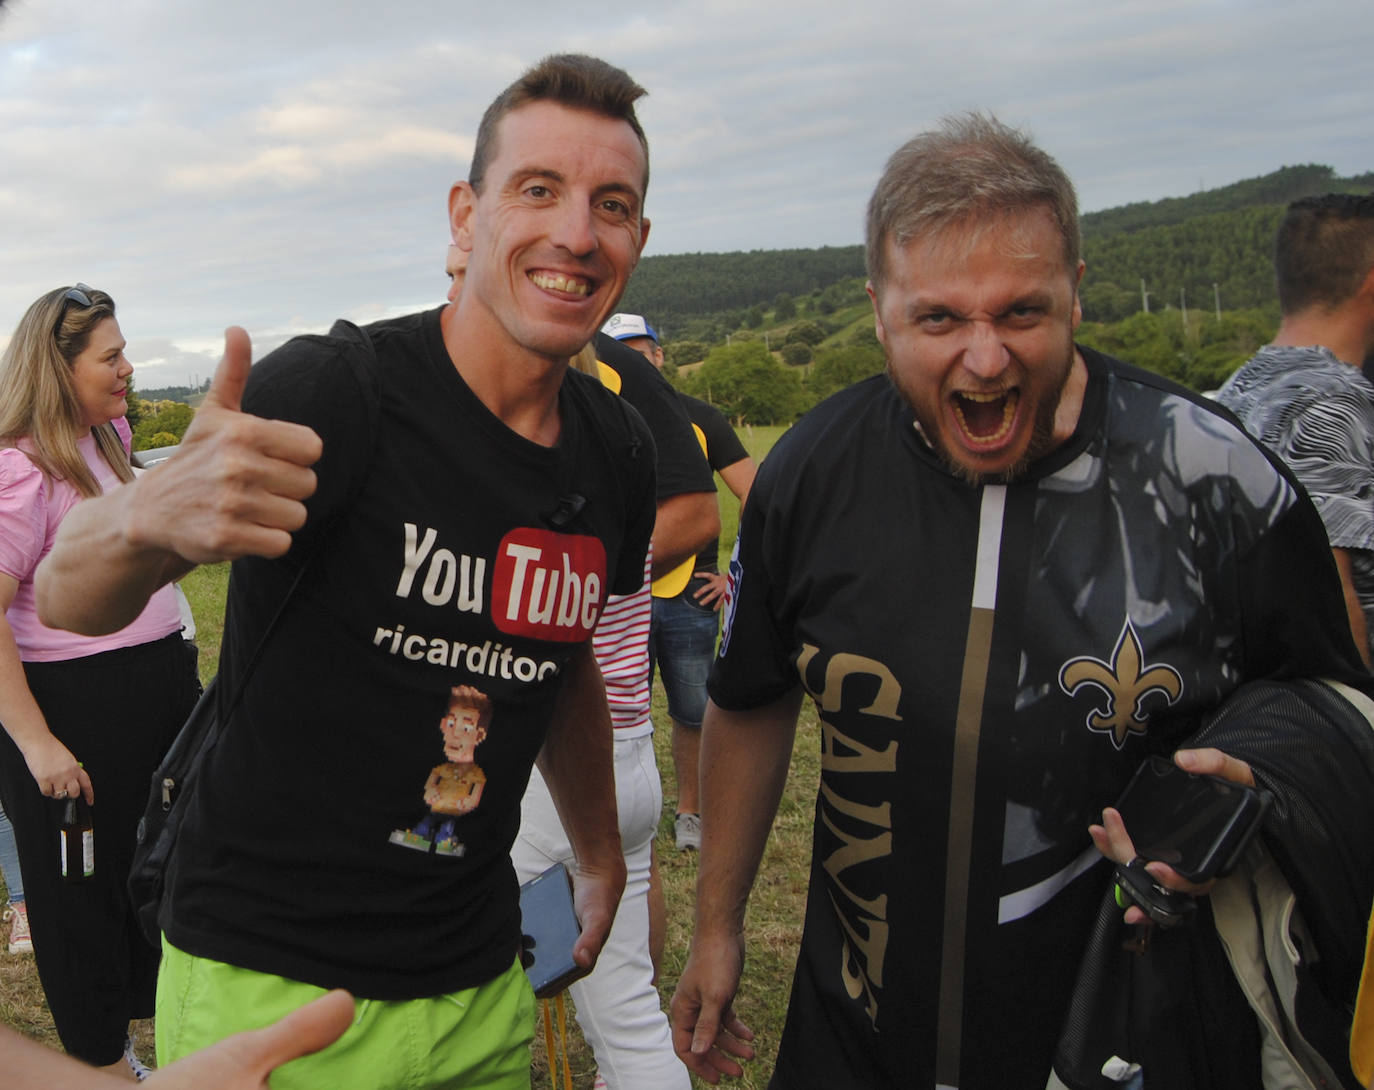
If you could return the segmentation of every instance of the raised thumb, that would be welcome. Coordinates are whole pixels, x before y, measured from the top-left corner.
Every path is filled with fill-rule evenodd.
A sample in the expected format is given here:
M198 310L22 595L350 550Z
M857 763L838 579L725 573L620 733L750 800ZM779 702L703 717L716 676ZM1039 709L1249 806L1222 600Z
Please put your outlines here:
M251 343L248 333L242 327L232 326L225 330L225 350L212 379L210 388L203 403L238 412L240 408L243 393L251 367Z

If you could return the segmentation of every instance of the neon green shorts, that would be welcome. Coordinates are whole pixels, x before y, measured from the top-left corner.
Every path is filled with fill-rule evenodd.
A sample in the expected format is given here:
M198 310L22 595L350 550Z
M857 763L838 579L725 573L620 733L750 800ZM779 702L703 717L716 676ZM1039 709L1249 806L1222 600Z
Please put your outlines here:
M269 1078L273 1090L317 1090L324 1087L367 1087L371 1090L460 1087L469 1090L529 1090L535 999L518 959L510 970L484 985L445 995L407 1001L357 1000L354 1023L337 1042L320 1052L283 1065ZM194 956L175 948L165 937L157 987L156 1048L160 1067L239 1031L265 1026L325 992L319 987Z

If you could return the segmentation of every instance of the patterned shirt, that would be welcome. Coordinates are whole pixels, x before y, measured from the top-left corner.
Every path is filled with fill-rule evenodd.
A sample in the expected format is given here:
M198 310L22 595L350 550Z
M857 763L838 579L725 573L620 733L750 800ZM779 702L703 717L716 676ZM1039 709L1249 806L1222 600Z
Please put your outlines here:
M1218 400L1237 415L1247 430L1286 462L1310 494L1324 522L1332 546L1350 551L1354 587L1366 618L1374 651L1374 388L1356 366L1348 365L1323 346L1289 347L1267 345L1236 372L1217 394Z

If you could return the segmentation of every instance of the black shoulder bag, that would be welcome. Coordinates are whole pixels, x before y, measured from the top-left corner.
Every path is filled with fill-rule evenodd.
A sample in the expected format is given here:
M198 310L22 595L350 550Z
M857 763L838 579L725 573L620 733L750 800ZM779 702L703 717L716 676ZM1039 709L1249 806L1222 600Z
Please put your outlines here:
M151 778L149 796L137 828L136 842L126 886L140 929L149 942L160 948L159 914L165 888L166 869L175 847L200 771L217 744L224 725L230 721L266 645L309 566L329 535L323 534L310 555L306 557L248 661L232 694L222 706L218 675L207 686ZM355 350L344 353L358 377L366 399L371 449L375 444L379 403L375 350L366 331L342 319L330 329L330 337L351 341ZM343 510L352 503L367 476L366 472L359 474Z

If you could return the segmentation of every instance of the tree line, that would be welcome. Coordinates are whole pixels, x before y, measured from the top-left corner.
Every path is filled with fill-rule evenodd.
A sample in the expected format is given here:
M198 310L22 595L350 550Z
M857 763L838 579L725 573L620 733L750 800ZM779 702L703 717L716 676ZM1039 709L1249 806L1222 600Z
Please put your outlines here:
M185 401L163 397L155 398L150 395L140 395L131 385L128 394L126 419L132 430L133 449L139 451L179 444L194 415L196 409Z
M1081 226L1085 240L1116 233L1128 233L1145 228L1174 225L1199 216L1269 205L1285 205L1300 198L1338 191L1366 192L1374 187L1374 171L1341 179L1330 166L1309 164L1283 167L1268 174L1200 192L1185 197L1133 203L1082 215Z
M857 280L860 293L865 270L862 245L843 247L649 256L640 262L617 309L647 315L651 324L668 339L725 341L726 334L741 328L759 327L765 313L801 298L813 299L821 312L834 312L854 291L852 283Z
M1277 303L1272 256L1274 236L1286 205L1274 205L1205 215L1180 223L1085 239L1084 258L1088 268L1080 291L1085 315L1099 321L1117 321L1147 309L1158 311L1168 306L1198 310L1259 308Z
M767 311L759 327L734 330L722 343L712 345L699 341L665 341L666 373L675 387L719 407L737 426L787 424L832 393L884 369L885 357L874 332L871 308L865 297L830 315L783 310L794 317L778 319L776 309ZM1187 312L1172 306L1148 313L1142 311L1117 322L1083 321L1076 338L1083 343L1169 377L1200 392L1217 388L1231 372L1271 338L1278 324L1277 307L1215 313L1205 309ZM132 394L128 414L136 451L176 444L182 437L196 410L186 403L167 399L150 400Z
M1147 308L1154 312L1168 306L1230 310L1261 308L1276 303L1271 262L1274 231L1287 203L1300 198L1334 191L1369 192L1374 189L1374 172L1342 178L1329 166L1311 164L1284 167L1265 175L1183 197L1134 203L1081 216L1087 269L1083 287L1085 310L1092 319L1112 323ZM667 339L722 343L736 330L761 328L766 314L786 321L790 306L811 316L831 316L862 295L865 272L862 246L649 256L640 262L618 309L645 315Z
M885 357L873 331L871 309L804 350L800 363L788 363L791 331L818 324L804 319L787 329L771 325L762 333L748 330L733 334L728 343L711 346L689 341L666 370L675 386L718 407L736 424L788 424L833 392L885 369ZM1240 365L1271 339L1278 326L1277 308L1222 311L1219 317L1211 310L1183 312L1181 308L1170 307L1148 313L1142 311L1118 322L1082 322L1077 341L1168 377L1199 392L1215 390ZM695 356L698 362L683 363L688 356Z

